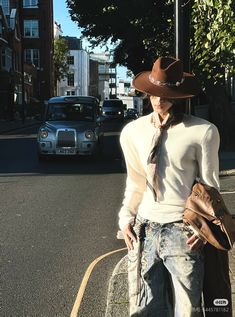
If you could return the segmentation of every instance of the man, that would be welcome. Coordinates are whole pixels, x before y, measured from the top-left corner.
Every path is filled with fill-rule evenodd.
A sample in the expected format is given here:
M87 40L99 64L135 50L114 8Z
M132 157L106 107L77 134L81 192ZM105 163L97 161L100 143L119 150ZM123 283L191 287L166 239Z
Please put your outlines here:
M196 95L201 90L194 75L183 72L181 61L173 58L161 57L156 60L151 71L145 71L137 75L133 81L134 88L148 95L153 108L153 112L126 125L121 134L120 140L127 167L127 178L123 204L119 214L119 222L128 250L129 263L128 267L130 306L130 316L195 317L203 316L202 299L204 272L204 255L203 251L204 243L192 230L183 223L182 218L186 199L190 195L192 186L197 177L204 183L219 189L218 162L219 135L216 127L208 121L192 116L183 114L179 110L179 101Z

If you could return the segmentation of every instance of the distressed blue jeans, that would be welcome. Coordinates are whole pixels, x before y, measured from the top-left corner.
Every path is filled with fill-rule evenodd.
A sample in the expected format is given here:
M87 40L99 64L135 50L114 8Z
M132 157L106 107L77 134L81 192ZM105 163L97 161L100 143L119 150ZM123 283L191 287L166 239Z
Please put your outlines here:
M128 252L128 270L129 292L130 316L135 317L139 316L144 317L204 317L202 307L202 293L204 273L204 260L203 251L199 250L195 251L191 250L186 243L187 240L192 234L191 230L181 222L176 222L164 224L148 221L137 215L136 223L133 229L138 237L137 243L134 243L134 249Z

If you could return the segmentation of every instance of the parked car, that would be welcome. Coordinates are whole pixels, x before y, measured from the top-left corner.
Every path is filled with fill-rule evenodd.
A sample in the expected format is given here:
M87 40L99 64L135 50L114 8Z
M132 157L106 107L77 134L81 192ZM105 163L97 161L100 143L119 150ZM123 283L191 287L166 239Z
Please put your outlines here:
M125 114L125 119L128 120L134 120L138 118L139 116L139 115L137 110L133 108L128 108Z
M100 112L99 101L97 98L89 96L65 96L63 97L54 97L48 100L45 113L45 121L39 129L37 138L39 158L44 158L51 155L91 155L97 153L101 150L103 138L103 129L102 122L100 118Z
M102 116L103 116L105 120L111 120L113 119L123 121L124 119L124 113L125 107L121 99L107 99L103 101L102 110Z

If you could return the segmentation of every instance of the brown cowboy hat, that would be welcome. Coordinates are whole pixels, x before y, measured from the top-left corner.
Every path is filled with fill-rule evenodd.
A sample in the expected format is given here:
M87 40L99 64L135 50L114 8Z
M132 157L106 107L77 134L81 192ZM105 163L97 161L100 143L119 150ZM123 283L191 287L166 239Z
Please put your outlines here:
M200 86L197 80L194 75L189 73L183 72L183 66L180 60L175 58L167 57L159 57L155 62L151 71L144 71L136 75L133 81L133 85L135 89L146 94L160 97L170 99L190 98L196 95L200 92Z

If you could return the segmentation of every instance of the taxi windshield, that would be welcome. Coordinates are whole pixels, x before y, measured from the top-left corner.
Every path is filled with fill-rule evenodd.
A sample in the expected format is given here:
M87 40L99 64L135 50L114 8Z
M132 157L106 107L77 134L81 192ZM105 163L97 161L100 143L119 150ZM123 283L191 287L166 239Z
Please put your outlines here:
M94 108L91 104L81 103L52 103L54 104L49 104L48 107L46 119L48 121L93 121L94 119Z

